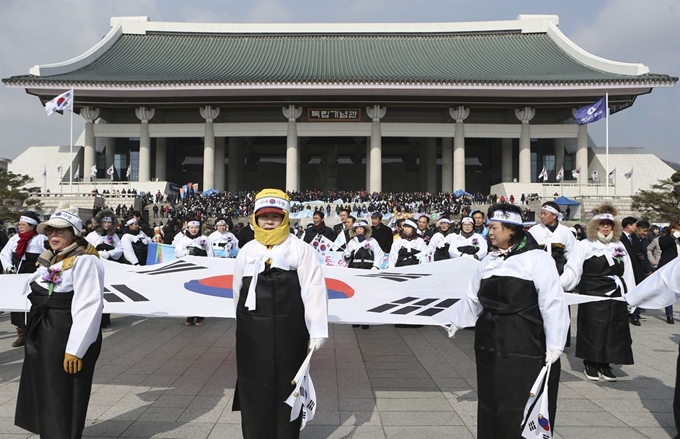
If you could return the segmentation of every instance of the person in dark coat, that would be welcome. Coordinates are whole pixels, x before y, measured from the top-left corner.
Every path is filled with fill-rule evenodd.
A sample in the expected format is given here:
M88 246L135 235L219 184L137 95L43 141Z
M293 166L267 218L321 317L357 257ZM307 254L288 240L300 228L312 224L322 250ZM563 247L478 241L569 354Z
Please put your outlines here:
M553 362L548 379L548 404L550 427L554 431L560 371L560 358L564 349L569 321L566 302L554 261L523 228L520 207L511 204L493 205L489 212L489 239L491 244L488 255L482 260L467 289L465 298L454 305L449 334L452 338L458 330L467 327L475 327L475 350L477 369L478 401L477 439L516 439L520 437L525 405L533 384L545 364Z
M659 237L659 246L661 250L661 256L659 260L657 269L661 268L674 259L677 258L680 253L680 221L676 221L666 228L664 234ZM670 305L665 308L666 320L668 324L674 324L673 309L673 305Z
M586 227L588 240L579 241L569 258L561 276L561 284L565 291L572 291L578 287L579 294L601 297L621 297L636 285L630 256L622 243L625 239L620 223L615 219L616 209L610 205L602 205L594 211L594 215ZM616 300L601 300L578 305L577 331L575 356L584 360L584 375L588 381L617 381L610 363L622 365L633 364L632 340L628 320L627 303Z
M244 227L235 235L238 240L239 244L241 248L247 243L254 239L254 229L252 225L249 220L248 224Z
M30 273L34 273L37 268L36 264L38 257L45 249L46 236L36 233L36 229L40 222L39 215L31 211L26 211L21 216L17 224L19 232L10 238L7 244L0 252L0 262L3 268L3 274ZM12 347L20 347L24 345L24 338L26 329L24 312L10 312L11 323L17 327L18 338L12 343Z
M378 243L384 253L389 253L393 242L392 231L386 226L382 222L382 214L379 212L375 212L371 214L372 232L372 236Z
M318 350L328 337L327 290L317 252L309 245L289 234L289 198L284 192L276 189L264 189L256 195L252 224L256 238L242 247L236 259L232 285L236 318L236 345L237 381L232 410L240 410L243 439L299 439L302 414L291 422L291 407L284 402L295 388L291 381L301 366L309 350Z
M643 254L644 250L641 242L636 233L637 227L637 220L633 217L626 217L621 222L622 232L621 237L621 241L627 252L630 257L635 283L638 284L643 281L646 276L643 269ZM636 326L640 326L640 314L643 310L638 307L629 315L630 323Z
M303 238L303 241L309 244L319 235L323 236L332 242L335 240L335 235L332 229L326 226L324 220L325 215L323 211L320 210L313 213L313 224L305 230L305 234Z

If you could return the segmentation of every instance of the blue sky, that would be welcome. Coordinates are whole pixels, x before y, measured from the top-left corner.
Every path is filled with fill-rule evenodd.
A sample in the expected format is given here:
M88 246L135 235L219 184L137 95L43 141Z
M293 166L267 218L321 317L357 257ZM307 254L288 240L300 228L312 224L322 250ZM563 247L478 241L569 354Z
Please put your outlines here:
M4 78L27 73L32 65L64 61L85 52L108 32L110 16L146 15L155 21L206 22L442 22L510 20L521 14L552 14L560 16L560 29L577 44L595 55L618 61L644 63L652 72L680 76L680 2L676 0L607 0L603 1L503 0L408 0L347 0L340 2L297 0L263 0L241 1L219 0L31 0L1 0L0 5L0 76ZM643 147L665 159L680 163L680 84L672 88L657 88L649 95L639 97L633 107L612 116L610 123L610 146ZM37 98L26 95L24 91L0 86L0 157L13 159L31 145L67 145L69 141L68 120L57 115L47 118ZM590 125L589 132L598 145L604 145L604 122ZM83 128L80 118L76 117L76 137Z

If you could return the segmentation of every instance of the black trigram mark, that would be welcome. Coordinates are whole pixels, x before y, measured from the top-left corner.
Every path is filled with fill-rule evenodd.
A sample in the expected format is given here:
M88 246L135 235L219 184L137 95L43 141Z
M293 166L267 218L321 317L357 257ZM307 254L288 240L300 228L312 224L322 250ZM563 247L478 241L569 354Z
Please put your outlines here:
M432 274L424 273L374 273L372 274L363 275L360 277L367 277L378 278L400 282L404 282L410 280L418 279L422 277L430 276Z
M391 314L404 315L413 313L419 316L433 316L455 304L459 299L424 298L412 297L408 296L376 307L368 310L368 312L383 313L390 311Z
M149 299L137 292L133 290L125 285L119 284L121 285L111 285L111 288L115 289L117 292L126 296L134 302L140 302L149 301ZM124 301L119 295L113 292L107 288L104 288L104 300L110 303L119 303Z
M138 271L139 274L152 275L166 274L180 272L197 270L204 269L208 268L188 262L179 260L164 267L150 270L142 271Z

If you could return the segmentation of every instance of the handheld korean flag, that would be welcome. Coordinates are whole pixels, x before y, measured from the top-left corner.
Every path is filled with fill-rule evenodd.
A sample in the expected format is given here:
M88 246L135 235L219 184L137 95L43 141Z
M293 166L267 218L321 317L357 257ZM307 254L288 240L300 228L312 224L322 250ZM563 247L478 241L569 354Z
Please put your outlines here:
M295 387L293 391L285 401L285 403L292 407L290 421L292 422L300 416L302 416L300 431L305 428L307 422L313 419L316 409L316 394L309 372L312 354L315 350L311 349L294 378L292 383Z
M564 175L564 168L562 167L557 174L556 179L557 180L559 181L563 179Z
M114 169L114 165L111 165L107 170L106 172L111 178L112 181L114 178L114 174L115 170Z
M630 179L632 177L633 173L633 169L631 168L632 169L628 172L624 174L624 175L626 179Z
M550 425L548 405L548 383L552 361L548 361L547 365L541 370L536 381L532 387L530 393L529 398L525 407L525 418L522 423L523 427L521 437L527 439L539 438L542 439L552 439L552 433ZM535 400L535 403L527 418L526 414L529 408ZM541 394L536 401L536 399L541 386L544 388Z
M45 104L45 108L47 116L51 116L55 112L62 114L65 109L70 108L72 109L73 95L73 88L71 90L64 92Z
M582 125L587 124L598 121L606 116L606 97L603 97L595 103L591 105L585 106L579 109L574 112L574 116L577 124Z
M91 170L91 177L96 177L97 173L97 167L98 166L94 165L90 168Z
M580 176L580 168L579 168L572 170L572 177L578 179Z
M336 248L340 248L345 245L347 243L345 235L344 230L341 230L334 242Z
M593 181L598 181L599 179L599 169L598 171L597 169L593 171L591 175Z
M615 181L616 177L616 168L613 169L613 170L609 172L609 178L611 181Z
M336 250L336 244L324 236L319 233L313 240L311 244L316 249L318 253L323 254L329 251Z
M545 167L544 165L543 170L542 170L538 177L538 179L540 179L542 178L544 182L547 181L548 177L548 173Z

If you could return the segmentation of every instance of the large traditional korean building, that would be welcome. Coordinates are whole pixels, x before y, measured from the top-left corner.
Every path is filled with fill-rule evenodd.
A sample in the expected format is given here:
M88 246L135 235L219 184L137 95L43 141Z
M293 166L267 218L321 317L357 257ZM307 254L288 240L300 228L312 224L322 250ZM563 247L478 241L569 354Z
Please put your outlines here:
M512 21L404 24L209 24L152 22L146 17L112 18L110 32L83 55L61 63L32 67L29 74L2 79L7 87L23 88L44 103L73 87L76 112L86 120L83 144L71 164L88 182L90 169L96 165L100 179L113 163L117 180L176 182L198 181L202 189L236 190L275 186L289 190L328 189L383 191L488 191L495 185L531 185L545 165L552 177L563 166L568 180L572 169L580 169L584 186L600 152L588 147L588 126L574 123L573 109L591 104L608 93L611 113L624 110L655 87L672 87L678 78L652 73L643 64L615 62L587 53L561 33L556 16L521 15Z

